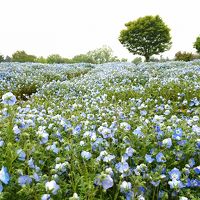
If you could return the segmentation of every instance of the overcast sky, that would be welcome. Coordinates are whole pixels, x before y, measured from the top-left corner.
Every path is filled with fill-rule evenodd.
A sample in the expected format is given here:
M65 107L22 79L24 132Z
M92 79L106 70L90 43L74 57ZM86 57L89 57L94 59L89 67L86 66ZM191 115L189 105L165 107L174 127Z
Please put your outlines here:
M193 44L197 36L200 35L200 28L199 24L200 20L200 0L0 0L0 54L7 55L11 55L17 50L25 50L27 53L45 57L51 54L57 53L64 57L70 58L78 54L85 53L96 48L106 45L110 46L113 50L115 55L121 58L126 57L130 60L134 57L120 43L118 39L120 31L124 28L125 23L147 15L159 15L167 25L171 28L171 32L173 44L171 50L162 55L172 57L178 50L185 51L196 52L193 48Z

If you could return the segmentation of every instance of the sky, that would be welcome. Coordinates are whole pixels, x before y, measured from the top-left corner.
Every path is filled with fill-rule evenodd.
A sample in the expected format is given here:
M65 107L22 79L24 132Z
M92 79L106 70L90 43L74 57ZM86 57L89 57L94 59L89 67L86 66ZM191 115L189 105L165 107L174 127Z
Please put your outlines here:
M59 54L64 57L70 58L76 55L84 53L106 45L113 49L113 54L121 58L127 58L131 61L134 57L126 48L122 46L118 39L121 30L125 28L124 24L128 22L147 15L159 15L171 30L172 42L172 47L169 51L162 53L163 57L173 58L177 51L196 52L192 45L200 34L199 20L200 22L200 0L0 0L0 54L11 56L16 50L24 50L29 54L46 57L51 54Z

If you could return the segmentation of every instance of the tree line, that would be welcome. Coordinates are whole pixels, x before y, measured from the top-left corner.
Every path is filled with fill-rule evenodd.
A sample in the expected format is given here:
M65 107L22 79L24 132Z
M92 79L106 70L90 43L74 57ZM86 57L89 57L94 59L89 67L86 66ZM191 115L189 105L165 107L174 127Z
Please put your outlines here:
M170 29L163 21L160 16L156 15L157 16L147 16L138 18L137 20L131 21L125 24L126 29L121 30L119 40L122 45L127 48L129 52L135 55L144 56L146 61L151 61L153 55L158 55L170 49L172 45L171 37L170 33ZM75 56L71 59L62 57L58 54L54 54L50 55L46 58L42 57L35 57L37 56L27 54L25 51L18 51L13 54L12 57L7 56L5 59L1 54L0 57L0 61L15 62L28 62L51 63L78 63L82 62L87 63L99 64L108 62L127 61L127 59L120 59L115 56L113 56L113 52L111 48L106 46L102 46L104 47L90 51L85 54L80 54ZM188 61L195 59L200 59L200 37L199 35L193 45L193 47L197 49L197 54L193 54L189 52L182 52L180 51L175 54L175 60L179 60ZM141 58L137 58L133 60L137 62L141 61Z
M58 54L52 54L45 58L41 56L39 57L34 56L36 55L31 55L27 54L24 50L20 51L15 51L17 52L13 53L11 57L7 56L5 59L2 54L1 56L0 54L0 62L4 62L2 61L9 62L30 62L47 63L51 64L56 63L70 63L68 64L75 63L83 63L100 64L108 62L124 62L128 60L124 58L120 59L116 56L113 55L113 52L111 48L107 46L103 46L103 47L90 51L84 54L81 54L77 55L70 59L71 58L65 58L61 56Z

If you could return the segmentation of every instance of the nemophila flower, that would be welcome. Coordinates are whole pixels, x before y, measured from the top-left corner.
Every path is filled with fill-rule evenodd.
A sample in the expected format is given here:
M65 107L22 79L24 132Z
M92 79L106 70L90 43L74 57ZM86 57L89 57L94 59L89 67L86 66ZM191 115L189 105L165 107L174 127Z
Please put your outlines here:
M53 144L49 146L47 146L47 150L51 150L55 153L58 154L59 152L59 148L56 147L56 143L54 141Z
M157 154L156 157L156 161L159 162L166 162L166 160L163 154L163 152L162 154L161 152Z
M74 193L72 197L69 198L69 200L79 200L80 199L77 193Z
M0 173L0 181L4 183L4 184L8 184L10 180L10 176L8 172L7 167L2 166Z
M51 198L50 194L43 194L41 198L41 200L50 200Z
M81 157L87 160L89 160L92 156L92 154L91 153L86 151L82 151L81 153Z
M184 146L187 142L187 140L179 140L181 141L177 141L177 144L181 146Z
M3 186L1 182L0 183L0 194L3 190Z
M151 163L155 160L155 159L151 157L151 155L146 154L145 157L146 162Z
M114 136L114 135L111 130L112 129L110 129L106 127L100 126L98 129L99 133L102 134L103 138L110 138Z
M181 139L183 132L181 128L176 128L178 129L175 129L173 134L172 137L173 139L177 140L181 140Z
M103 174L96 176L98 177L94 180L94 184L96 185L103 186L103 189L106 190L112 187L113 185L113 180L110 175L102 173Z
M2 96L2 103L6 105L14 105L15 104L17 100L15 96L16 95L12 95L14 94L10 92L7 93Z
M4 141L2 140L0 140L0 147L3 147L4 145Z
M113 180L110 175L107 175L102 181L102 185L104 190L106 190L112 187L113 185Z
M24 186L28 184L31 184L32 182L32 178L30 176L26 175L23 175L18 178L18 182L20 186Z
M170 148L172 146L172 142L171 138L167 138L162 141L162 146L164 146L168 148Z
M169 172L167 173L169 174L171 179L174 179L179 180L181 176L181 172L178 170L180 169L174 168Z
M134 156L133 155L133 153L137 152L131 147L128 147L128 149L127 147L125 153L130 157Z
M195 165L195 161L194 158L190 158L188 162L189 166L192 167Z
M17 150L18 158L20 161L24 161L26 157L26 153L21 149L19 149Z
M33 158L32 157L28 160L28 164L30 168L34 169L35 167Z
M122 155L121 162L124 162L128 160L129 158L129 157L126 153Z
M128 131L131 130L131 125L126 122L122 122L121 124L120 122L120 129L121 127L124 131Z
M151 184L156 187L159 186L160 182L160 180L158 181L151 181Z
M52 192L52 194L56 195L58 190L60 189L60 186L54 181L56 180L53 180L49 182L46 182L45 186L47 192L48 191Z
M104 162L109 162L115 158L115 156L113 155L106 155L103 159Z
M130 191L132 186L130 182L123 181L121 185L120 186L120 190L122 193L126 193L126 192Z
M178 189L180 188L180 189L184 187L184 185L181 181L176 179L173 179L167 183L169 184L171 189L175 189L173 188Z
M121 173L127 172L129 169L129 164L126 162L120 162L116 164L115 163L115 168Z
M55 169L56 171L60 171L62 173L66 172L66 165L68 164L64 163L59 163L55 165Z
M139 195L137 199L140 200L145 200L144 196L143 195Z
M41 180L41 176L39 175L35 172L34 171L33 177L36 182L39 182Z
M17 135L21 133L21 131L17 125L14 125L13 130L13 132Z
M111 177L115 174L114 173L111 167L105 169L105 173L110 175Z
M37 129L39 130L35 133L39 136L40 140L40 144L44 144L48 142L48 140L49 134L45 131L45 127L41 126Z
M194 170L196 174L200 174L200 166L198 166L194 168Z
M141 131L141 127L137 127L133 132L134 135L138 136L138 138L142 137L143 138L144 137L144 133Z
M184 197L182 196L178 199L181 200L190 200L186 197Z

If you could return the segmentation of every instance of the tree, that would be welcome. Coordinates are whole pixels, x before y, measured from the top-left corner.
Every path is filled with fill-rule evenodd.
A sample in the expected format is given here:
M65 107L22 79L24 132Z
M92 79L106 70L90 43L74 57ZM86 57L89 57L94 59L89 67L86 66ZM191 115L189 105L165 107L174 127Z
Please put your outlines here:
M3 62L4 60L4 56L0 54L0 62Z
M196 48L197 52L200 53L200 36L198 37L197 37L193 47Z
M108 62L112 62L119 61L119 59L115 56L113 56L113 52L111 48L107 46L103 46L103 47L96 49L92 51L90 51L86 54L91 61L92 59L92 63L99 64Z
M60 63L58 64L63 63L66 61L58 54L52 54L48 56L47 59L47 63L53 64L54 63Z
M75 63L94 63L94 60L91 58L86 54L79 54L81 55L77 55L72 58L72 62Z
M147 16L139 18L135 21L131 21L125 24L126 28L126 29L121 31L120 33L119 40L123 46L127 48L131 53L140 55L145 57L146 61L150 61L149 60L152 55L156 55L170 49L171 45L171 41L170 30L168 27L162 20L158 15L154 16Z
M35 62L36 58L36 56L27 54L25 51L16 51L12 56L12 61L15 62Z

